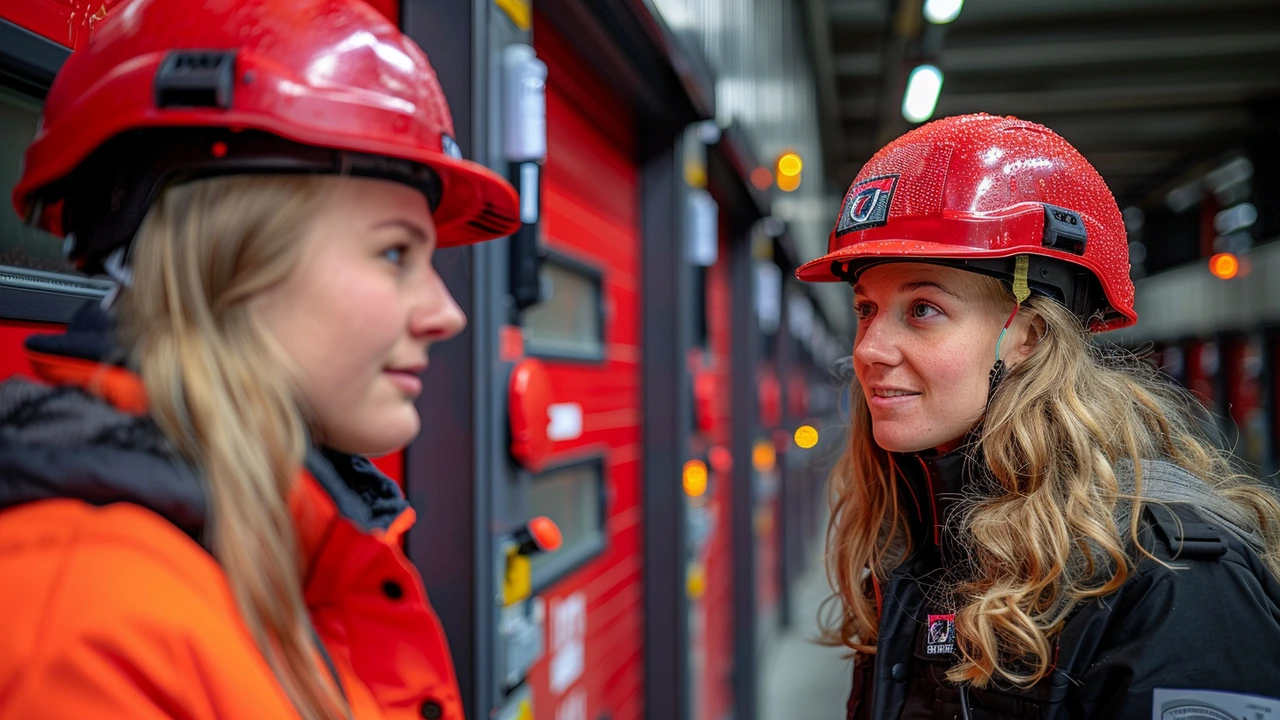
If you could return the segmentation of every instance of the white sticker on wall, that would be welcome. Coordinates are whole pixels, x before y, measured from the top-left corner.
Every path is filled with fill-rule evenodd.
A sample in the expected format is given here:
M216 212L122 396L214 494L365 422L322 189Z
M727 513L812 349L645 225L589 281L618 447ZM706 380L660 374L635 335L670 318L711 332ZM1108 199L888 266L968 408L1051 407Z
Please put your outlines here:
M559 403L548 405L548 411L549 421L547 431L548 437L554 441L560 441L576 439L582 435L583 427L583 410L581 405L577 403Z
M551 603L551 621L549 625L551 654L550 665L550 689L553 694L561 694L583 675L585 663L586 606L586 593L579 592Z

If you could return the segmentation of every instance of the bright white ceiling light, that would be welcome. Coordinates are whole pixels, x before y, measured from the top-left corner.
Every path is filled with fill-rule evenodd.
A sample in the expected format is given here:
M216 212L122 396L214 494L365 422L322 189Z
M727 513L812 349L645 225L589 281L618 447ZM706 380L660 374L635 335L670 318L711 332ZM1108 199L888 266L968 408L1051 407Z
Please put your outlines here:
M923 122L931 117L936 107L944 77L939 69L931 65L921 65L913 70L910 75L903 101L902 110L904 117L909 121L915 123Z
M956 20L962 9L965 0L927 0L923 10L924 17L932 24L946 24Z

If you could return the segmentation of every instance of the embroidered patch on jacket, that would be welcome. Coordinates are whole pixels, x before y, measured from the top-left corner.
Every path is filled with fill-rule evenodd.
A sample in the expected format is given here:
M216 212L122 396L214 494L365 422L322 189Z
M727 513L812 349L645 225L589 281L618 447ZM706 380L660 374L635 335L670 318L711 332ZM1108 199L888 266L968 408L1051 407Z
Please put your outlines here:
M926 655L950 654L955 652L955 639L954 614L938 615L927 615Z
M899 176L895 174L867 179L851 187L845 198L835 232L837 237L852 232L885 225L886 223Z
M1153 692L1153 720L1273 720L1280 717L1280 699L1240 693L1198 690L1157 688Z

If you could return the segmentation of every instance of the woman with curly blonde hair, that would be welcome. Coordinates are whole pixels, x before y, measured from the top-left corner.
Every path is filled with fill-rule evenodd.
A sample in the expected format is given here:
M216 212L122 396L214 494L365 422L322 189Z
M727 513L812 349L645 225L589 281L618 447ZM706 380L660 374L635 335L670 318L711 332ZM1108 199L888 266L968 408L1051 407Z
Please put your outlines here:
M849 719L1234 717L1280 709L1280 507L1276 493L1243 476L1201 433L1190 399L1142 364L1101 352L1088 334L1135 323L1124 223L1103 179L1068 143L1045 127L1013 119L979 115L943 119L912 131L884 148L866 164L846 196L826 255L799 270L801 280L851 282L858 325L852 360L850 445L833 472L827 561L839 612L828 628L830 639L856 651Z

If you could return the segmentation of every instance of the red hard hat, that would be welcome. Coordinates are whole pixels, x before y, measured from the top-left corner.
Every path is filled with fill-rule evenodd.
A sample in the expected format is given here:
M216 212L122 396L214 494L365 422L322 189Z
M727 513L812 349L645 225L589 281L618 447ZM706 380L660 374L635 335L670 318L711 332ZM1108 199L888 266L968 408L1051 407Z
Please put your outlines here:
M980 114L947 118L917 128L884 147L863 167L847 193L829 240L828 254L799 268L797 278L807 281L852 281L862 269L879 262L911 259L952 265L999 276L1012 277L1015 256L1029 256L1029 287L1061 301L1097 331L1125 327L1136 322L1126 232L1117 204L1099 173L1067 142L1048 128L1022 120Z
M71 259L92 271L113 250L129 243L149 205L166 184L184 179L236 173L340 173L404 181L423 190L431 204L441 246L461 245L509 234L518 227L518 200L512 187L496 173L460 157L446 100L424 53L375 10L359 0L133 0L114 8L64 64L48 94L40 130L27 151L23 174L12 195L17 211L55 234L75 233Z

